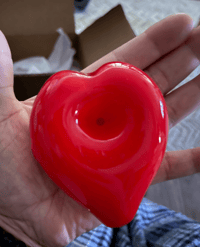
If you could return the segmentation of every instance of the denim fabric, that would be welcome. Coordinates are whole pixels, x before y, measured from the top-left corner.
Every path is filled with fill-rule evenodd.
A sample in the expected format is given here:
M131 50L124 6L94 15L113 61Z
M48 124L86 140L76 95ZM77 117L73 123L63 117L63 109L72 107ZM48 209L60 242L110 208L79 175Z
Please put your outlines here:
M165 207L152 202L145 198L144 198L141 203L136 215L132 221L127 225L120 228L111 228L107 227L103 224L94 229L87 233L85 233L77 238L67 246L71 247L138 247L189 247L200 246L200 223L193 220L180 213L175 212Z

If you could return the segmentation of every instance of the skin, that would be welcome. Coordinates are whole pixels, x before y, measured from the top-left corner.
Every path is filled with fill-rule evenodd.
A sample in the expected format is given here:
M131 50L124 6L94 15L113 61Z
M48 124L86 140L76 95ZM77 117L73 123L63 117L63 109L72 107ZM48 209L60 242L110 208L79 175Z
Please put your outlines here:
M34 158L31 151L31 143L29 129L29 121L32 107L35 97L19 102L16 98L13 91L13 64L10 50L4 35L0 31L0 226L30 246L37 247L45 246L52 247L58 247L66 245L85 232L93 229L102 223L93 215L70 198L51 181ZM199 65L200 53L200 28L193 28L193 22L191 18L183 13L169 17L155 24L142 34L113 51L83 70L86 74L93 71L106 62L115 61L127 62L144 70L157 84L165 97L169 115L169 128L171 128L197 108L200 104L200 75L180 88L168 93ZM193 174L200 172L200 148L171 152L166 152L159 170L152 184Z

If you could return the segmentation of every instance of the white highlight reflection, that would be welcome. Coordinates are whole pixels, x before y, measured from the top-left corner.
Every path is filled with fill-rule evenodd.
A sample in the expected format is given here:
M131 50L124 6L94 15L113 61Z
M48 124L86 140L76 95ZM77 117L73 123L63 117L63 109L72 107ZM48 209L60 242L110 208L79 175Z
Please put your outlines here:
M162 116L164 119L164 109L163 104L160 100L160 107Z

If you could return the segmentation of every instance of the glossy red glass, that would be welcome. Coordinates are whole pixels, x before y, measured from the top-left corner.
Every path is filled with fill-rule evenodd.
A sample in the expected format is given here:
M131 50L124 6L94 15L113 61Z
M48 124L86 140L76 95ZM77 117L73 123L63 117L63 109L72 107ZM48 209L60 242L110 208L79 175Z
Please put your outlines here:
M68 195L85 207L103 223L110 227L120 227L130 222L134 217L141 201L156 173L162 161L166 147L168 131L168 116L165 101L158 87L149 76L139 69L131 65L120 62L111 62L103 66L93 73L85 74L73 71L62 71L55 74L48 79L37 96L33 106L30 122L30 131L32 143L32 151L34 156L52 180Z

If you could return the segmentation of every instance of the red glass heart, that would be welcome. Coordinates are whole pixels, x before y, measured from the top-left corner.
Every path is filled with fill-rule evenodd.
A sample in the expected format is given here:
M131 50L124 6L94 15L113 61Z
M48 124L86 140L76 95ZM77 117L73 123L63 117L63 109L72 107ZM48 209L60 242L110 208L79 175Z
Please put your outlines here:
M32 151L34 156L52 180L68 195L85 207L103 223L110 227L120 227L128 223L134 218L140 203L156 173L162 161L166 147L168 131L168 116L165 101L158 87L149 76L139 69L131 65L120 62L112 62L104 65L95 72L88 74L72 71L62 71L55 74L48 79L37 96L33 106L30 122L30 131L32 143Z

